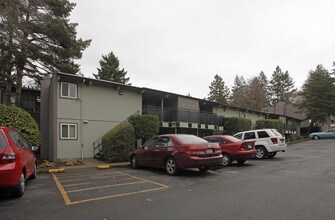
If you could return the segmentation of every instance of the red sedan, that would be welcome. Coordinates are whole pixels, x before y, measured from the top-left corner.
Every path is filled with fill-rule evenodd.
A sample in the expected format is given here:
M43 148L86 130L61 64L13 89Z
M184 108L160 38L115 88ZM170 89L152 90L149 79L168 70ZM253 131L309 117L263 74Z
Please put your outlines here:
M255 144L254 141L241 141L241 140L229 135L217 135L213 136L208 136L203 138L209 142L216 143L220 145L222 152L223 157L222 166L229 166L235 159L239 164L243 164L245 163L247 159L254 158L256 154Z
M25 190L25 181L29 178L33 179L36 178L36 158L29 145L25 138L18 132L11 128L4 127L0 127L0 188L9 188L11 191L13 196L20 197L24 194Z
M169 175L176 175L179 169L190 168L197 168L201 171L206 171L211 167L220 165L222 162L221 148L217 144L209 143L205 140L194 135L174 134L168 134L153 137L142 146L134 151L131 155L130 163L132 168L136 169L140 166L154 167L161 168L165 168Z

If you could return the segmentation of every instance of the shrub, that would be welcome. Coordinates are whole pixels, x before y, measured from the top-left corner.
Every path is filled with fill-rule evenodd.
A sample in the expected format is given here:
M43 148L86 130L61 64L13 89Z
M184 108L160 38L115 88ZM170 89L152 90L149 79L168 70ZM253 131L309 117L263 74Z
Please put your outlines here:
M151 115L133 115L128 118L128 122L132 124L135 130L135 133L136 139L148 139L155 135L159 132L159 120L157 116Z
M225 118L225 130L227 134L232 135L238 132L249 130L251 129L251 121L250 119L235 117Z
M38 125L31 115L26 111L21 108L19 108L15 106L8 106L1 104L0 105L0 125L2 126L15 128L18 131L22 133L25 138L26 138L30 145L37 146L41 145L40 144L40 132L38 126Z
M283 122L281 120L277 119L266 119L262 120L257 120L256 123L256 129L272 129L272 128L276 129L281 133L283 133Z
M131 153L135 147L135 134L133 126L129 123L123 123L118 125L106 133L102 138L102 145L103 159L108 162L128 161Z

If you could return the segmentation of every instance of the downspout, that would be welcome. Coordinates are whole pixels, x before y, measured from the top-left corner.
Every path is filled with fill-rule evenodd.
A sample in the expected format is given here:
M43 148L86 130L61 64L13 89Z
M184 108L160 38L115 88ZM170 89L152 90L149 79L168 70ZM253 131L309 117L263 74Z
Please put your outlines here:
M83 89L85 81L85 80L84 78L81 86L81 91L80 108L80 134L81 138L80 136L81 148L81 160L84 160L84 152L83 135L83 131L84 127L83 120L83 97L84 97L83 93Z

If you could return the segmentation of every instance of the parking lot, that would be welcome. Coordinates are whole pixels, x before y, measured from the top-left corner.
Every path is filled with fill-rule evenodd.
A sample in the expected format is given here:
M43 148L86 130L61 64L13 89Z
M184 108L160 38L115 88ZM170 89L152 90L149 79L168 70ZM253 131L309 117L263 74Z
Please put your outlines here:
M68 173L56 174L52 174L54 180L63 198L66 205L70 205L98 200L131 195L153 191L166 189L169 186L152 181L134 176L121 171L109 170L100 171L98 170L86 170L86 172L78 171L80 172L72 172L70 176Z
M210 171L206 173L201 173L196 170L185 170L175 177L167 175L164 170L146 168L135 170L128 168L116 168L104 170L88 169L80 169L72 170L66 173L40 175L36 180L28 181L26 194L21 199L13 199L7 194L0 194L0 219L132 219L297 219L335 219L335 165L334 161L335 149L334 140L318 140L305 142L289 146L287 152L278 154L275 159L255 160L250 160L243 166L233 165L229 167Z

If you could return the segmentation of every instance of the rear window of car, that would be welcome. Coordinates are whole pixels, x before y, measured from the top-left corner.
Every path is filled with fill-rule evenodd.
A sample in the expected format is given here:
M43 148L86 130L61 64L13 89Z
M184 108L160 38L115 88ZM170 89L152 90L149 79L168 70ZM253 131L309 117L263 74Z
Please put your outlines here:
M258 132L258 137L261 138L266 138L270 137L268 133L265 131L258 131L257 134Z
M235 137L231 136L225 136L225 138L232 142L241 142L241 140Z
M275 136L280 137L283 135L276 130L271 130L274 134Z
M8 145L3 133L1 131L0 133L0 149L5 149Z
M180 143L184 144L201 143L207 143L207 141L201 138L191 135L179 135L175 137Z

